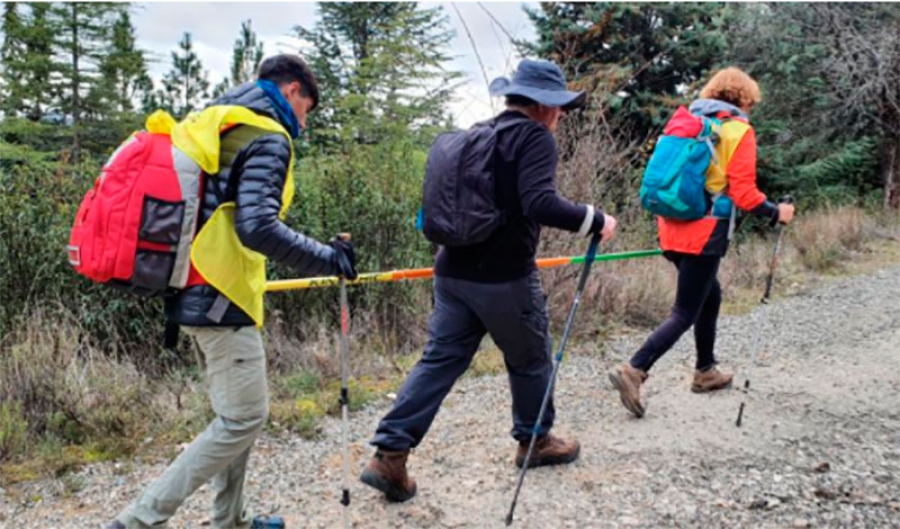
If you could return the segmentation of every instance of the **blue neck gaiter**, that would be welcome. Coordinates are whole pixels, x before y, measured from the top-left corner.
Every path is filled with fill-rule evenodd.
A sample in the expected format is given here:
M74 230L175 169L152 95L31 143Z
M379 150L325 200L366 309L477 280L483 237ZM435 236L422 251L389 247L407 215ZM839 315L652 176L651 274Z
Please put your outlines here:
M300 133L300 124L290 105L281 92L276 84L267 80L257 80L256 85L263 90L272 103L281 121L286 127L292 139L296 139Z

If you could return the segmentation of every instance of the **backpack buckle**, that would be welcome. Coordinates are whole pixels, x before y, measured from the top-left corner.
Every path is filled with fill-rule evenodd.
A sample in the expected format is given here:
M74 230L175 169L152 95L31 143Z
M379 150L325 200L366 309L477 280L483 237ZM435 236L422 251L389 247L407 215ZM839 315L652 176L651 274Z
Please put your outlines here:
M77 267L81 265L80 246L67 245L66 250L67 250L68 260L69 264L73 266L73 267Z

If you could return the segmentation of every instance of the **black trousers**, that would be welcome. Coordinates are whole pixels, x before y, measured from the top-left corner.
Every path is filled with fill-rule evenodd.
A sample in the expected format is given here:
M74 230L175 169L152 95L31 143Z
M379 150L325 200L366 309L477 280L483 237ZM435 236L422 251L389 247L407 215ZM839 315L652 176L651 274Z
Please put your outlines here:
M393 408L380 422L371 444L387 450L398 451L417 446L428 431L444 399L458 379L468 368L485 334L489 333L504 355L512 396L512 436L519 441L530 439L552 372L551 345L546 301L537 271L526 277L505 283L479 283L437 276L434 281L435 302L429 323L429 339L421 359L411 371L401 388ZM547 433L553 426L555 412L552 399L540 426L540 433Z
M667 252L665 256L678 268L678 274L676 300L670 316L658 327L652 333L631 360L631 366L648 372L657 360L670 350L682 335L693 325L697 351L696 369L704 371L716 365L714 354L717 321L721 302L721 289L717 278L717 274L721 258L717 256L700 256L671 252Z

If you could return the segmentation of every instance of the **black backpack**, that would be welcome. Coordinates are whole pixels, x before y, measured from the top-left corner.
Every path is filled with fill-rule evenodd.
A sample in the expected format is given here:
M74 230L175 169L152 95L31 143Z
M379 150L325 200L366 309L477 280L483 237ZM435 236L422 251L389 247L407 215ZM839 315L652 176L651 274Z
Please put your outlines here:
M499 125L493 120L476 124L467 131L458 130L441 134L435 140L429 152L424 182L422 230L426 238L433 243L449 247L468 246L486 241L505 221L506 216L496 203L494 170L497 133L502 130L530 120L523 117L505 122Z

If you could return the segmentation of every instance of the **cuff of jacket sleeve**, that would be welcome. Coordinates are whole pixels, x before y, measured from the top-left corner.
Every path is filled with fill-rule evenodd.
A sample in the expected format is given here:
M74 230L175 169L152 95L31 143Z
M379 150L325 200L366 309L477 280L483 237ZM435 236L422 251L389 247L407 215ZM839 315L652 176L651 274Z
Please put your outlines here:
M779 213L777 205L765 199L760 205L751 210L752 214L769 219L771 224L774 225L778 220Z
M586 213L578 233L579 236L586 236L589 232L594 222L595 212L594 206L590 205L586 205Z

